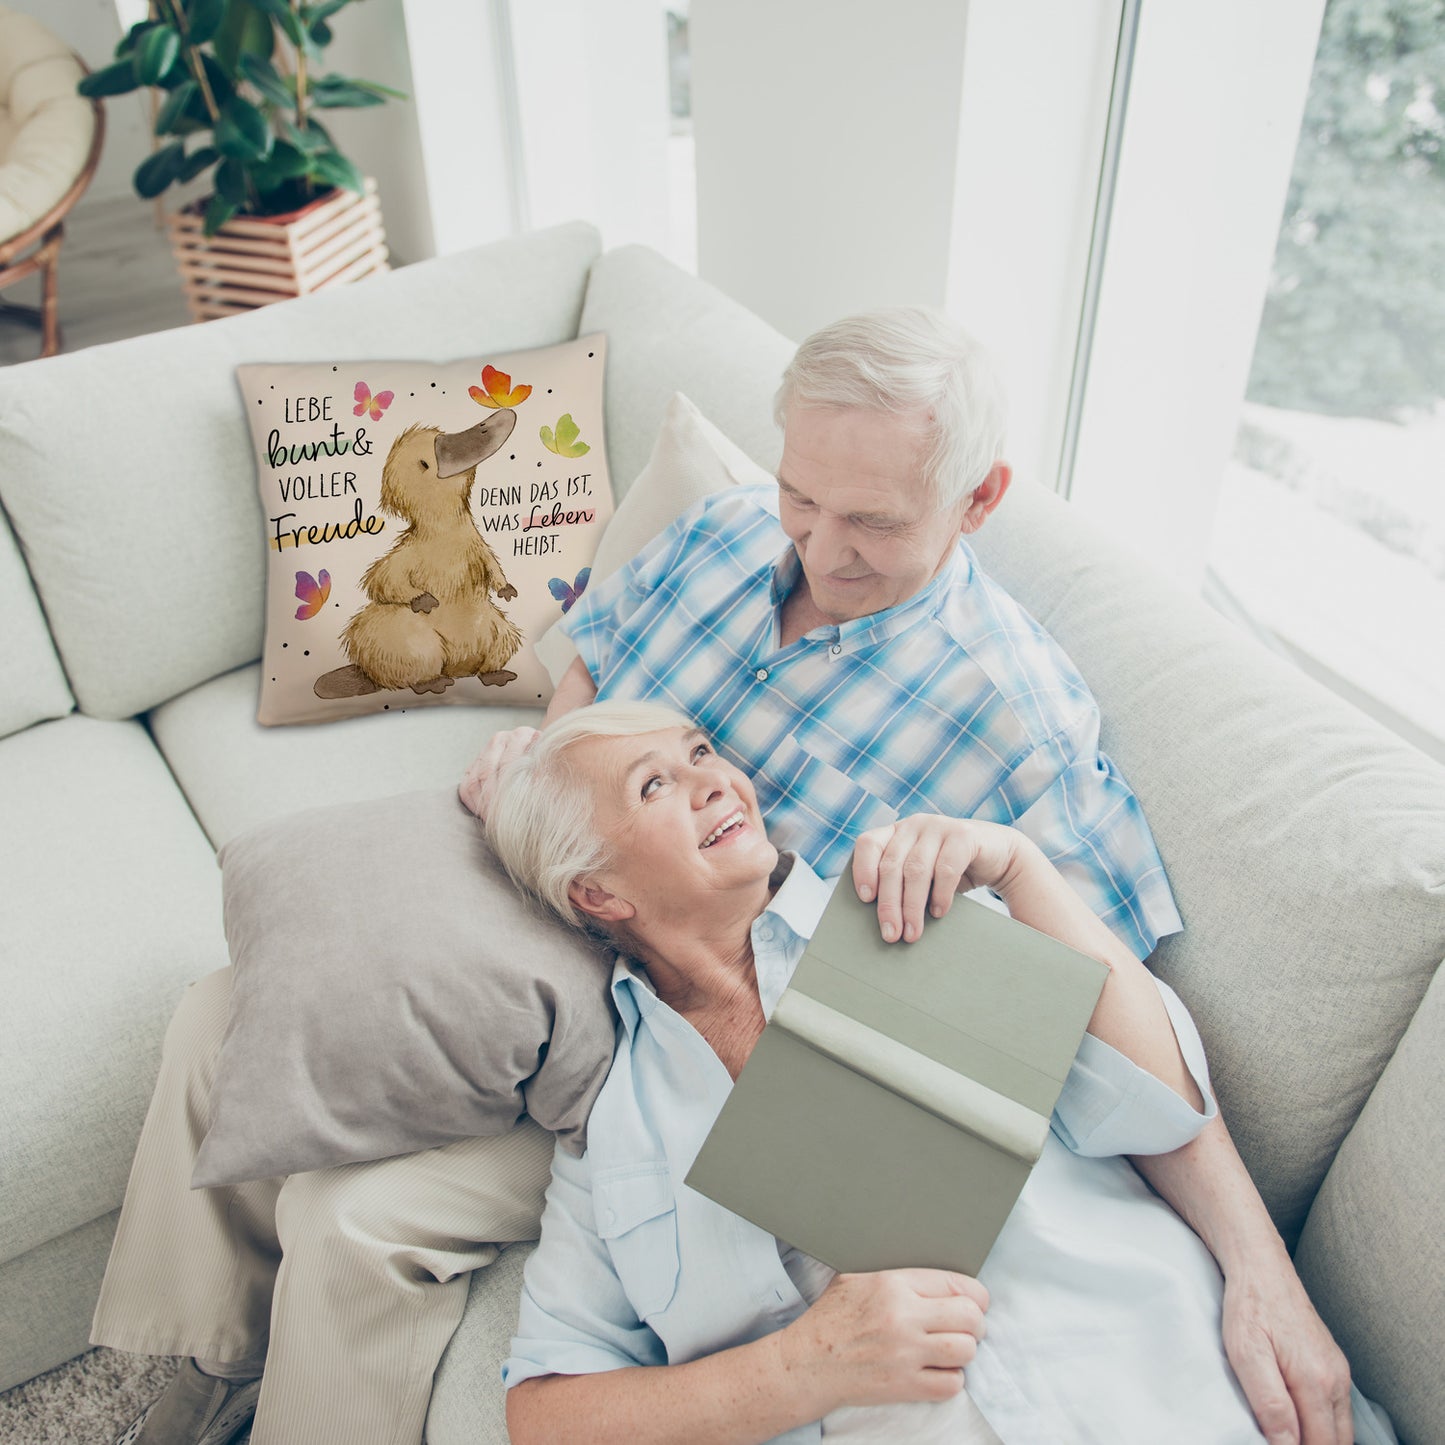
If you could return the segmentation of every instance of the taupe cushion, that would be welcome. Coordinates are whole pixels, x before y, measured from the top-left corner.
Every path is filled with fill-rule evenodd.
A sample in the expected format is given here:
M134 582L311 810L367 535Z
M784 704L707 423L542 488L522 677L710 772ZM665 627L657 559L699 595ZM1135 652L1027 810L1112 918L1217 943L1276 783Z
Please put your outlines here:
M164 1027L187 983L226 963L220 911L220 877L210 848L143 727L71 715L0 740L0 999L0 1263L117 1208L153 1086Z
M1445 971L1438 971L1426 997L1324 1181L1304 1229L1296 1259L1303 1280L1350 1360L1359 1385L1368 1395L1386 1402L1403 1439L1422 1442L1445 1438L1445 1218L1445 1066Z
M1445 892L1439 884L1445 821L1445 771L1262 648L1112 542L1065 503L1036 487L1018 486L974 539L982 564L1045 625L1073 659L1097 697L1103 717L1102 745L1128 778L1144 807L1184 919L1185 931L1163 942L1150 962L1189 1004L1204 1036L1223 1114L1286 1240L1296 1238L1319 1183L1408 1023L1445 949Z
M260 655L265 567L264 528L250 447L232 373L238 362L394 357L421 360L552 344L575 336L588 266L599 249L594 229L574 223L209 324L92 348L6 371L0 379L0 496L23 546L71 684L82 709L98 717L128 717Z
M611 1062L615 1021L609 1003L610 958L572 929L525 906L484 840L481 827L450 789L307 811L252 830L221 849L226 932L235 971L228 1025L212 1090L210 1124L192 1179L195 1186L227 1184L390 1156L508 1130L524 1112L579 1148L590 1107Z

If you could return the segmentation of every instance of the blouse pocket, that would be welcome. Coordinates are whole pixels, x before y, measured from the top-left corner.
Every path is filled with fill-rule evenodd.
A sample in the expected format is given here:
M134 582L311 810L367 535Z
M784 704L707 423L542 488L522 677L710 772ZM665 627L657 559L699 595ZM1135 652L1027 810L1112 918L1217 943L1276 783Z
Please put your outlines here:
M759 773L772 786L765 807L769 817L769 837L778 847L798 850L822 877L842 872L854 841L862 832L897 821L896 809L805 748L795 735L788 735L776 746Z
M646 1320L666 1309L675 1297L679 1274L679 1258L676 1200L666 1162L613 1169L595 1178L593 1188L597 1231L607 1246L620 1281L639 1318Z

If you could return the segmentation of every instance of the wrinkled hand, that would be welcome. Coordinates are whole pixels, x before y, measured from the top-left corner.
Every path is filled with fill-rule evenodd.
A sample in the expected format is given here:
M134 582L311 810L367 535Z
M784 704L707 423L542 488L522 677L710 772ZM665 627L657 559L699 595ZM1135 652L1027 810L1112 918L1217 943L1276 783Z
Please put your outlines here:
M988 1291L974 1278L941 1270L916 1268L836 1276L813 1306L781 1332L780 1346L787 1369L805 1371L829 1409L842 1405L862 1406L902 1401L944 1400L957 1395L963 1387L963 1369L973 1360L985 1331L984 1314L989 1304Z
M527 725L493 735L468 769L459 785L459 796L468 809L484 822L492 800L497 772L506 763L527 750L539 735L538 730Z
M1226 1279L1223 1332L1226 1353L1269 1445L1353 1445L1349 1365L1309 1300L1292 1267L1276 1271L1249 1271L1237 1282Z
M438 599L429 592L424 592L411 600L410 607L413 612L428 614L439 605Z
M921 934L926 911L939 918L947 913L957 892L976 887L993 887L1003 882L1017 863L1019 850L1029 844L1017 831L997 824L921 813L862 834L855 847L852 876L859 898L868 903L876 897L880 927L884 941L915 941Z
M514 586L510 584L505 583L496 593L496 596L503 600L510 600L515 599L518 594Z

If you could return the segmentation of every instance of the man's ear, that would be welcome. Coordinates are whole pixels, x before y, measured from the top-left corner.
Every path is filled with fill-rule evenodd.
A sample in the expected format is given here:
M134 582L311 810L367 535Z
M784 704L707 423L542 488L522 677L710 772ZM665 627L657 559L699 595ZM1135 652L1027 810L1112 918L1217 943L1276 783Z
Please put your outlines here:
M997 462L975 489L964 513L960 528L961 533L967 535L977 531L1006 494L1012 479L1012 469L1007 463Z
M580 912L604 922L620 922L631 918L636 913L633 905L594 882L575 880L568 888L569 899Z

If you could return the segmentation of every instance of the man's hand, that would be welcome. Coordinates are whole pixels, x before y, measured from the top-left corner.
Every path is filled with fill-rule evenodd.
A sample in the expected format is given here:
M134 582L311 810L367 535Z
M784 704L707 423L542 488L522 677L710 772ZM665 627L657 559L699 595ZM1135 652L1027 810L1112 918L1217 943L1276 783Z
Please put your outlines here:
M484 822L490 807L494 790L496 774L503 765L527 750L539 735L537 729L526 726L495 734L487 743L468 769L459 786L459 796L468 809Z
M1226 1279L1223 1330L1226 1352L1269 1445L1353 1445L1349 1365L1311 1303L1288 1261L1283 1268L1249 1270L1236 1280Z

